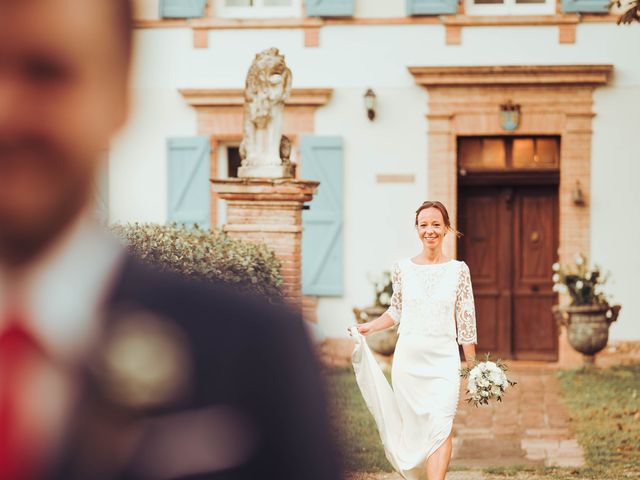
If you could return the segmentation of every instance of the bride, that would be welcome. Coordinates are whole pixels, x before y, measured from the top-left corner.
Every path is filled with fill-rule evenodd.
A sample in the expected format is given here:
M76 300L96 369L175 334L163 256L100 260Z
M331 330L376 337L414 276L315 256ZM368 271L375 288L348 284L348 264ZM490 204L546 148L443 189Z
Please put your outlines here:
M377 319L351 328L357 344L352 358L357 381L364 398L376 421L387 457L395 469L406 479L444 480L452 454L452 426L457 407L460 384L460 357L457 344L461 344L467 361L475 361L477 339L474 302L469 270L465 262L447 258L443 252L443 239L448 232L458 233L451 226L448 213L443 204L437 201L426 201L416 211L415 224L423 252L413 257L400 260L393 265L392 274L393 293L390 308ZM390 327L399 323L399 335L392 367L392 390L362 337Z

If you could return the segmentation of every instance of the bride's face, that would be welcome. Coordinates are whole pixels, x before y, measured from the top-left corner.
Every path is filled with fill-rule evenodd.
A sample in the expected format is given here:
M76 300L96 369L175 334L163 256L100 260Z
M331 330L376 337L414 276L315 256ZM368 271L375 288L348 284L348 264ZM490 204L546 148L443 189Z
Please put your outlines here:
M432 207L421 211L418 216L418 223L417 228L418 236L424 247L431 249L440 249L442 246L443 240L447 230L442 214L439 209Z

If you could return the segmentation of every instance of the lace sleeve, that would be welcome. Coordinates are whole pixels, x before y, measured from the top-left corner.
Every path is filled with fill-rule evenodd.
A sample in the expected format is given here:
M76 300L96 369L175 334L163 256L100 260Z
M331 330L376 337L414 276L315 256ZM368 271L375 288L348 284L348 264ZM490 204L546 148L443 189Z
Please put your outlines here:
M458 344L477 344L477 340L476 319L474 301L469 269L466 263L463 262L459 271L455 309Z
M396 262L393 266L391 274L391 278L393 290L389 308L388 307L387 312L392 317L396 325L400 322L402 307L401 271L398 263Z

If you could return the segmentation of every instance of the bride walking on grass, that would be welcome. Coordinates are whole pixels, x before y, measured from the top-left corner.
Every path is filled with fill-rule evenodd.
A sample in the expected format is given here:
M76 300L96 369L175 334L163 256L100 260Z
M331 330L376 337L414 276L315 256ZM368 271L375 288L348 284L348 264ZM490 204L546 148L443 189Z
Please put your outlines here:
M443 252L443 239L450 232L457 234L451 225L448 213L444 205L437 201L426 201L416 210L415 225L423 249L418 255L395 262L392 271L393 294L390 306L386 312L375 320L351 328L350 332L357 343L352 358L357 381L364 398L376 421L387 457L394 468L406 479L444 480L452 454L452 427L457 408L460 384L460 359L458 344L462 345L467 362L475 361L477 338L474 301L469 269L465 262L448 258ZM363 338L370 333L388 328L399 323L399 335L392 367L392 390Z

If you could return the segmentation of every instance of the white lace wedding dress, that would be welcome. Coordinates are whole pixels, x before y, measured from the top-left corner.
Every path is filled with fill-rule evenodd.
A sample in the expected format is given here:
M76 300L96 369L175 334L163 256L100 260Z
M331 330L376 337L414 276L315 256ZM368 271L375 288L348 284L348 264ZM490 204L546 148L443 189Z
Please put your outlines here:
M449 437L457 407L460 383L460 359L458 344L477 343L474 300L468 266L462 261L452 260L438 264L417 264L408 258L394 263L392 271L393 295L388 312L399 326L399 335L392 366L392 390L362 335L353 326L351 331L356 343L352 359L357 381L366 403L376 421L387 458L397 472L407 479L426 479L425 461Z

